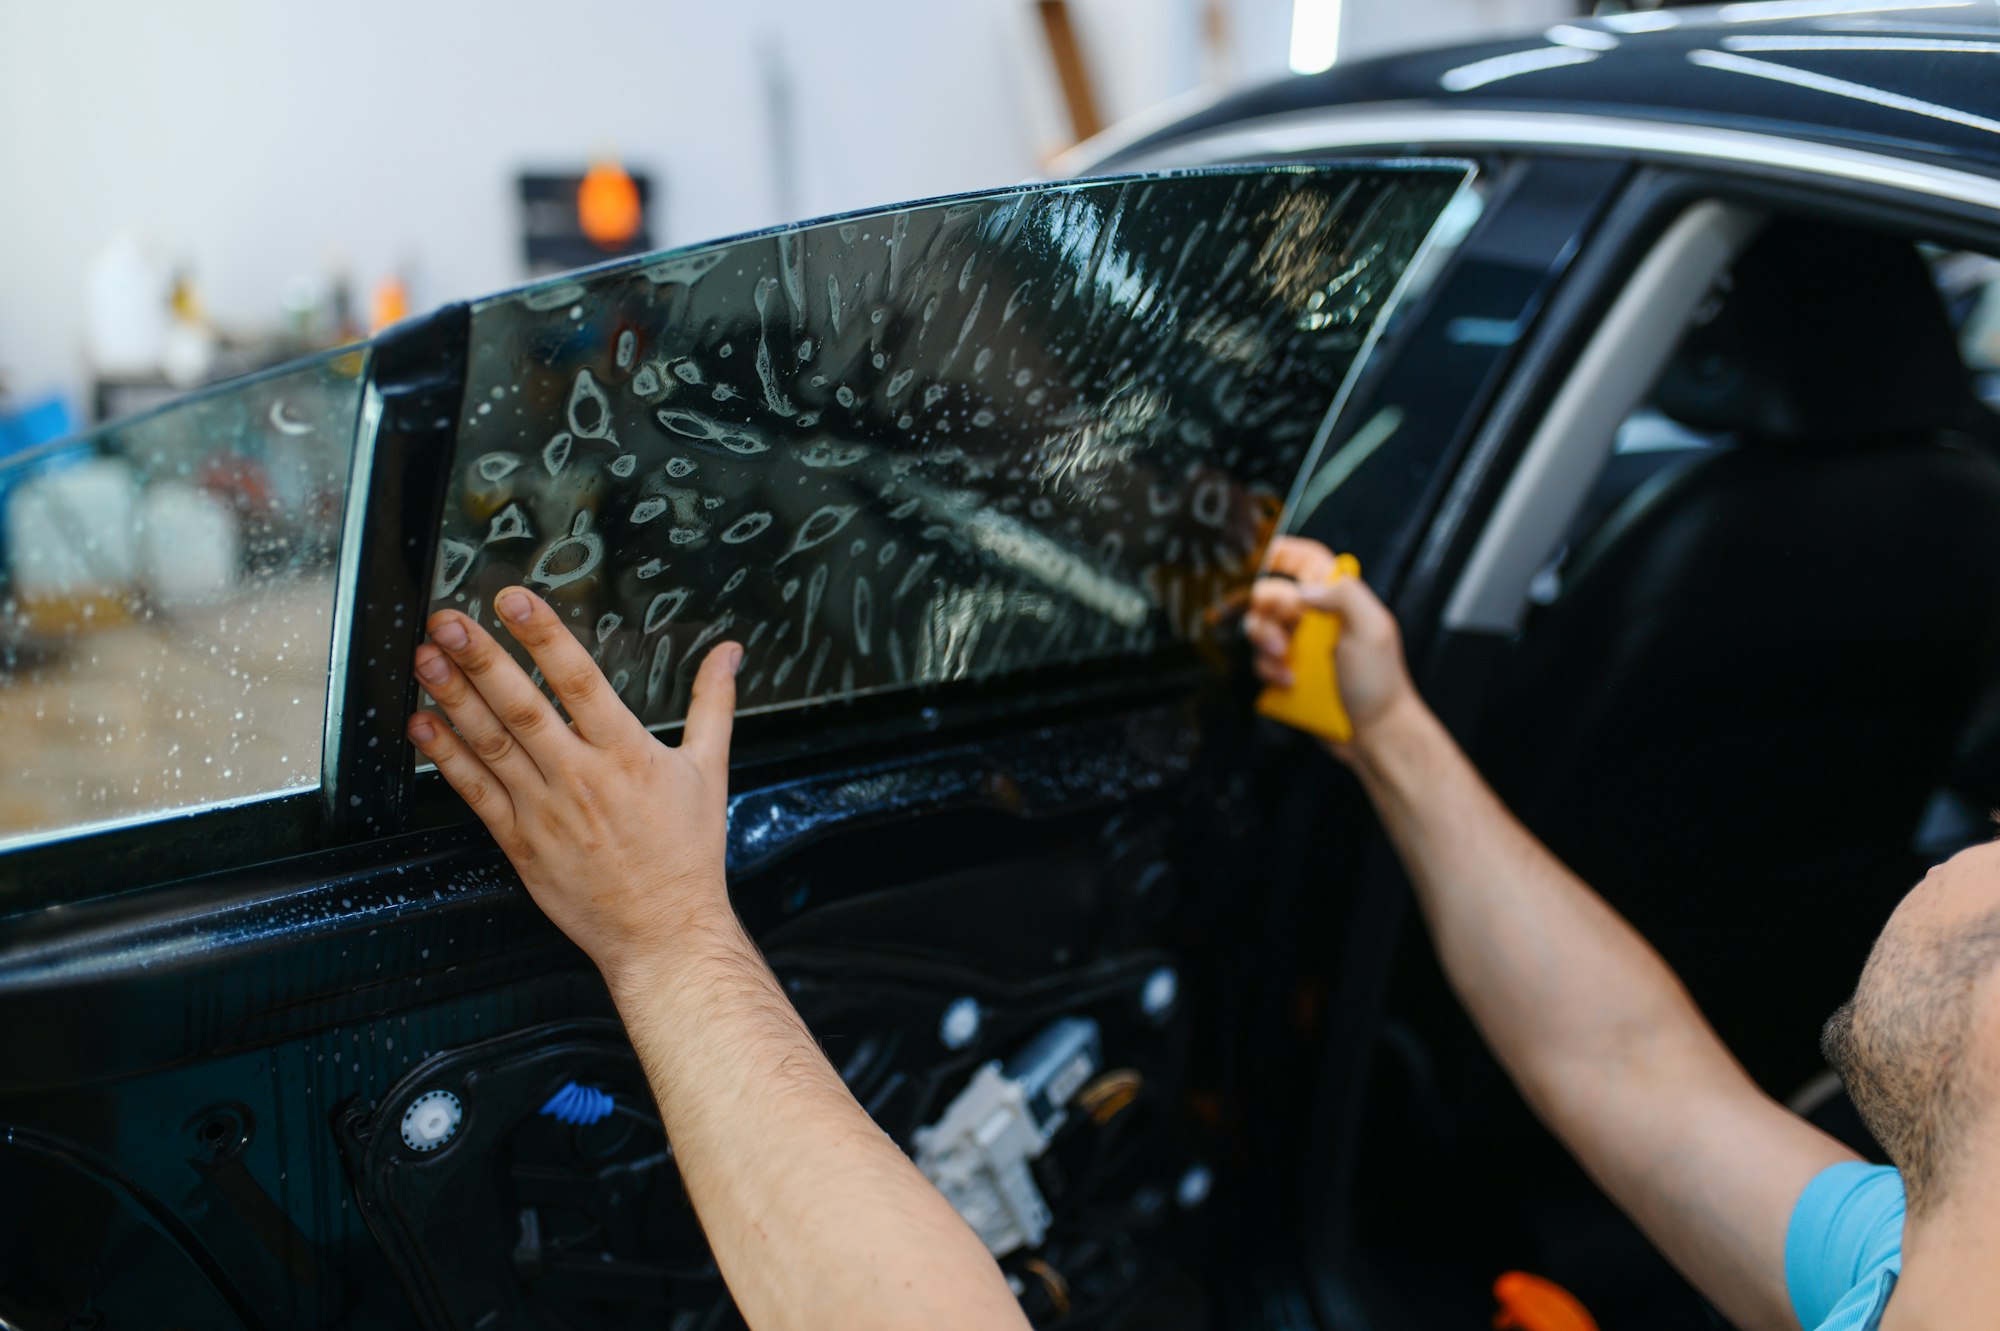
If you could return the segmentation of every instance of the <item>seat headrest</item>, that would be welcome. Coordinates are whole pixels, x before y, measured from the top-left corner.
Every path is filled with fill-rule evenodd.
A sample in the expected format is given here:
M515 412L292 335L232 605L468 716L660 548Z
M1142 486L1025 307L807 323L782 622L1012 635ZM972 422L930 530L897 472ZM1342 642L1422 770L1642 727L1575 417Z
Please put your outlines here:
M1940 294L1921 255L1909 240L1823 222L1785 219L1774 221L1743 254L1719 289L1715 315L1690 330L1660 379L1656 403L1668 416L1697 430L1737 433L1744 442L1823 443L1968 430L1991 434L1993 420L1974 393Z

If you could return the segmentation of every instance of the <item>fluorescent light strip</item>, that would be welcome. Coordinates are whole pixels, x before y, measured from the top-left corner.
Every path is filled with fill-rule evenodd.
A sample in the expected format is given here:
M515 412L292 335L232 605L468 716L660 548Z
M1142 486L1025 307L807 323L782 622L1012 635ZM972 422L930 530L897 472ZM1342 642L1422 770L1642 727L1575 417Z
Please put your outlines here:
M1709 50L1696 50L1688 52L1687 59L1696 65L1778 82L1927 117L1986 132L2000 134L2000 121L1856 82L1832 77L1771 62Z
M1343 0L1294 0L1294 8L1289 57L1290 68L1297 74L1315 74L1331 68L1338 59Z

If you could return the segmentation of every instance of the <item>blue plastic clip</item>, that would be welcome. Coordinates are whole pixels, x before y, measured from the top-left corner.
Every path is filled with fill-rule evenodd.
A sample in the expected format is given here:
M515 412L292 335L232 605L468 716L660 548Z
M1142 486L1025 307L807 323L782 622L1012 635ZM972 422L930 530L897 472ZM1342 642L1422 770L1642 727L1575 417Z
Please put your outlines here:
M571 1081L567 1083L540 1108L539 1113L572 1126L586 1126L600 1122L612 1114L615 1107L613 1097L605 1091Z

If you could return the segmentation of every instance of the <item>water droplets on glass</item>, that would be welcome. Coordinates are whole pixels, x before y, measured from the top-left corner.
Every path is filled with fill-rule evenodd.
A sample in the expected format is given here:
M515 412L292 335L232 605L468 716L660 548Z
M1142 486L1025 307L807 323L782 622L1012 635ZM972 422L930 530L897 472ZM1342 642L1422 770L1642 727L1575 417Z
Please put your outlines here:
M504 479L520 467L521 461L519 457L510 453L489 453L479 458L475 464L475 469L481 480L496 483Z
M611 410L608 398L588 369L578 370L567 405L567 417L570 432L577 438L592 439L607 437L611 429Z
M552 437L542 451L542 458L544 466L551 477L560 475L568 463L573 443L572 435L566 431L558 433Z
M593 573L603 557L603 539L591 530L591 514L580 510L574 518L569 534L552 543L541 553L526 580L551 590L566 586Z
M494 515L484 542L488 545L501 541L529 538L533 536L522 507L519 503L510 503Z
M13 456L0 469L0 731L9 738L0 769L0 839L46 836L118 819L313 789L319 782L340 521L369 353L354 349L212 388L139 417ZM442 561L433 590L447 597L472 566L474 550L456 538L440 546ZM505 471L508 457L487 454L467 464L473 478Z
M774 516L768 512L761 511L745 514L721 533L720 540L726 544L740 544L750 541L768 529L774 521Z
M644 617L644 633L649 634L656 632L672 620L688 602L689 594L686 589L677 588L670 591L656 595L648 606Z

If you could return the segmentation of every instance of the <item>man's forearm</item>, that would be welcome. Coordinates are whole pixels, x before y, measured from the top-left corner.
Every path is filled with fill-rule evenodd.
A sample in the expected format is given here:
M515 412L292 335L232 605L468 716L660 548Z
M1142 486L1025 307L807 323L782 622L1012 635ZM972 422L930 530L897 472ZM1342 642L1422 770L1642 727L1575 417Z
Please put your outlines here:
M1498 1056L1551 1126L1568 1139L1602 1119L1585 1106L1632 1076L1687 1068L1717 1076L1741 1076L1672 971L1636 931L1527 832L1492 792L1434 715L1413 697L1372 734L1354 764L1410 874L1447 975Z
M1025 1327L1018 1305L984 1246L904 1154L865 1114L822 1054L752 943L725 910L684 927L673 951L645 973L606 976L660 1106L686 1186L732 1293L752 1328L937 1327Z
M1450 982L1527 1099L1591 1174L1687 1276L1738 1326L1796 1330L1784 1274L1787 1220L1807 1179L1851 1153L1762 1094L1716 1037L1678 980L1646 941L1514 820L1417 695L1403 661L1400 633L1387 607L1358 579L1314 580L1310 570L1327 552L1291 537L1274 543L1273 567L1302 580L1260 579L1246 621L1266 684L1291 688L1292 630L1306 611L1336 614L1343 627L1336 652L1339 686L1356 738L1336 751L1357 770L1409 872Z

